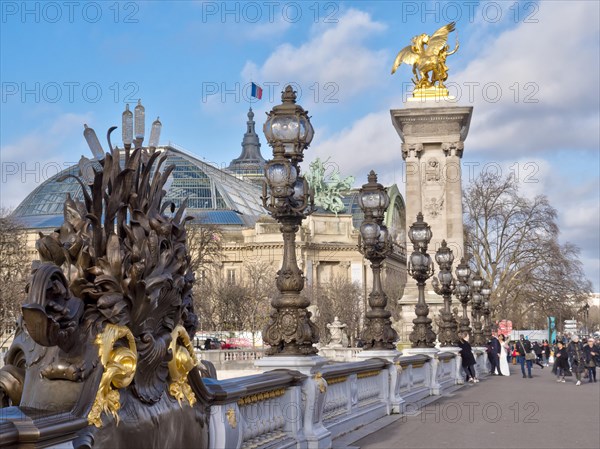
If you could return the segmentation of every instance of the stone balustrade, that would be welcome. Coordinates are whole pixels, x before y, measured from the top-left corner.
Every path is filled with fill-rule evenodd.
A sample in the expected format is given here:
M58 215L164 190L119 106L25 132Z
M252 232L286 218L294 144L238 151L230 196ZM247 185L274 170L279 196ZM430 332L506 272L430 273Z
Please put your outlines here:
M289 447L317 449L331 447L332 440L344 434L392 413L401 413L419 408L424 400L430 396L442 394L457 385L463 383L462 372L458 369L461 360L455 353L444 351L429 355L421 354L397 357L392 361L381 358L373 358L354 362L330 363L318 368L309 376L293 370L275 370L255 375L221 381L210 379L204 380L207 388L215 398L211 407L210 436L211 448L259 449L269 447L285 448ZM485 363L485 352L477 351L478 364Z
M202 359L211 362L215 367L218 370L230 368L234 366L238 369L253 368L253 362L263 357L266 351L265 349L219 349L217 350L197 350L196 355L198 359Z

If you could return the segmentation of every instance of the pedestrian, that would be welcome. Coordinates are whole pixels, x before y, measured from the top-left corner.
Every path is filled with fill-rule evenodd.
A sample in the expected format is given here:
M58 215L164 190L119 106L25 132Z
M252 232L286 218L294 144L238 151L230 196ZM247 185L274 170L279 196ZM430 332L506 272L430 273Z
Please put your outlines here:
M586 367L588 370L588 376L589 382L597 382L596 373L596 368L600 363L600 349L595 343L594 339L590 337L588 340L587 345L584 346L584 351L586 363Z
M535 355L534 363L539 366L540 366L543 370L544 366L541 361L542 360L542 356L543 350L541 346L538 342L539 341L534 341L532 347L533 352Z
M517 360L521 367L523 378L527 377L532 378L531 372L532 364L532 360L536 357L532 352L531 342L522 335L516 345L518 354ZM527 367L527 371L528 375L526 375L525 370L525 364Z
M502 372L500 370L500 364L501 346L500 342L496 336L492 336L491 340L488 343L489 352L488 353L488 358L490 362L491 368L490 375L502 375Z
M551 348L548 340L544 340L542 346L543 351L542 354L542 362L546 367L549 366L549 361L551 350Z
M575 374L577 381L575 386L581 386L581 376L585 368L585 355L583 350L583 346L579 340L579 337L576 335L572 335L571 340L567 347L572 370Z
M559 340L557 343L557 348L554 355L555 361L553 371L555 370L557 382L565 383L565 376L567 371L569 370L568 355L563 342Z
M459 334L459 340L460 354L462 358L462 367L466 374L466 382L476 383L480 381L476 376L475 369L476 361L474 355L473 355L471 346L469 342L470 337L468 332L463 332Z

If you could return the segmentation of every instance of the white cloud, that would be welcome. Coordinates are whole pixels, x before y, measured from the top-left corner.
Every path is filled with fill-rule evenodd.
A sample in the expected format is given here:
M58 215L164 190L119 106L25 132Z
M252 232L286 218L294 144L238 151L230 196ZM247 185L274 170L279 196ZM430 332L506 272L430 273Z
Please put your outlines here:
M295 82L307 89L319 82L321 88L327 83L335 83L340 91L337 97L340 101L345 101L362 90L377 83L379 74L386 72L386 52L370 50L363 42L371 36L384 30L386 25L372 20L369 14L351 8L341 17L335 26L321 24L313 29L311 38L304 44L297 46L287 43L278 46L262 65L249 60L242 71L242 77L247 80L252 79L270 82Z
M539 2L538 23L522 23L502 33L493 42L482 45L481 52L466 67L450 80L457 82L462 92L462 103L474 102L475 110L468 146L477 150L500 151L504 154L551 150L565 147L598 150L598 140L599 58L600 50L598 26L599 4L595 2L569 2ZM480 84L473 87L474 101L468 97L468 82Z
M32 191L40 184L60 171L77 162L82 149L87 148L83 136L83 124L91 122L91 114L76 114L69 113L60 115L55 119L42 125L35 130L14 142L2 145L0 150L2 166L2 178L0 182L0 203L2 208L13 209Z

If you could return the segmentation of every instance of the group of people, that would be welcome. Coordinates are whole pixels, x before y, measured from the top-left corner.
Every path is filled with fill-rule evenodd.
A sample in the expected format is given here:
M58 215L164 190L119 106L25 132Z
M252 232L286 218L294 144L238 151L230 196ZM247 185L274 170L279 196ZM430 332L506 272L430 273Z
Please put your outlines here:
M541 345L536 342L532 344L526 336L521 335L519 340L513 345L509 345L505 335L499 334L498 337L493 336L486 347L491 369L490 375L510 376L509 358L516 356L516 362L520 364L523 378L533 378L531 371L534 363L538 365L543 369L551 360L553 354L554 360L552 371L556 374L557 382L565 382L565 377L574 372L577 380L576 385L581 385L583 373L587 370L587 377L590 382L597 382L596 367L600 366L600 346L591 336L585 345L580 342L578 336L574 335L569 342L557 341L553 351L549 343L545 340ZM459 334L459 344L463 368L466 374L466 382L475 383L479 382L475 369L476 361L469 340L469 332Z
M591 337L587 339L587 344L581 343L577 335L573 335L568 343L559 340L556 344L557 347L554 354L555 362L554 361L553 371L556 375L557 382L566 382L565 377L571 373L575 374L577 387L582 384L582 375L587 371L588 382L597 382L597 376L596 367L600 365L600 348L596 341Z

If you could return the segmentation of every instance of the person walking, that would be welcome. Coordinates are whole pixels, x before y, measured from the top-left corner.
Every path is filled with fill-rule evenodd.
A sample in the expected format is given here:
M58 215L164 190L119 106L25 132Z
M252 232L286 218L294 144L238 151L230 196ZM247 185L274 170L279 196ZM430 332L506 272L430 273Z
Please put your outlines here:
M596 368L600 363L600 349L595 343L594 339L590 337L587 342L583 349L585 357L585 365L588 370L588 376L589 382L597 382L596 373Z
M459 340L460 354L462 358L462 367L466 374L466 382L476 383L479 382L474 369L476 362L474 355L473 355L471 346L469 342L470 337L468 332L463 332L459 334Z
M583 350L583 346L579 340L579 338L576 334L571 337L571 342L569 343L567 348L569 356L571 363L571 367L577 379L576 386L581 386L581 376L585 368L585 355Z
M554 355L555 359L554 368L557 380L555 381L565 383L565 376L569 368L568 355L565 347L560 339L557 343L557 347Z
M522 335L516 345L518 354L517 360L521 367L521 371L524 379L525 377L532 378L531 372L532 364L531 342ZM528 375L526 375L525 370L525 364L527 367L527 371ZM535 358L535 355L532 356Z
M532 349L534 354L535 354L535 358L533 361L536 365L540 366L543 370L545 364L542 364L542 355L543 351L541 346L540 345L537 341L534 341L532 345Z
M492 336L491 340L488 343L489 350L488 354L488 358L490 362L491 368L490 375L502 375L502 372L500 370L500 362L501 344L496 336Z
M551 350L551 348L548 340L544 340L542 346L542 351L543 349L542 356L543 359L542 362L547 368L549 366L549 362Z

